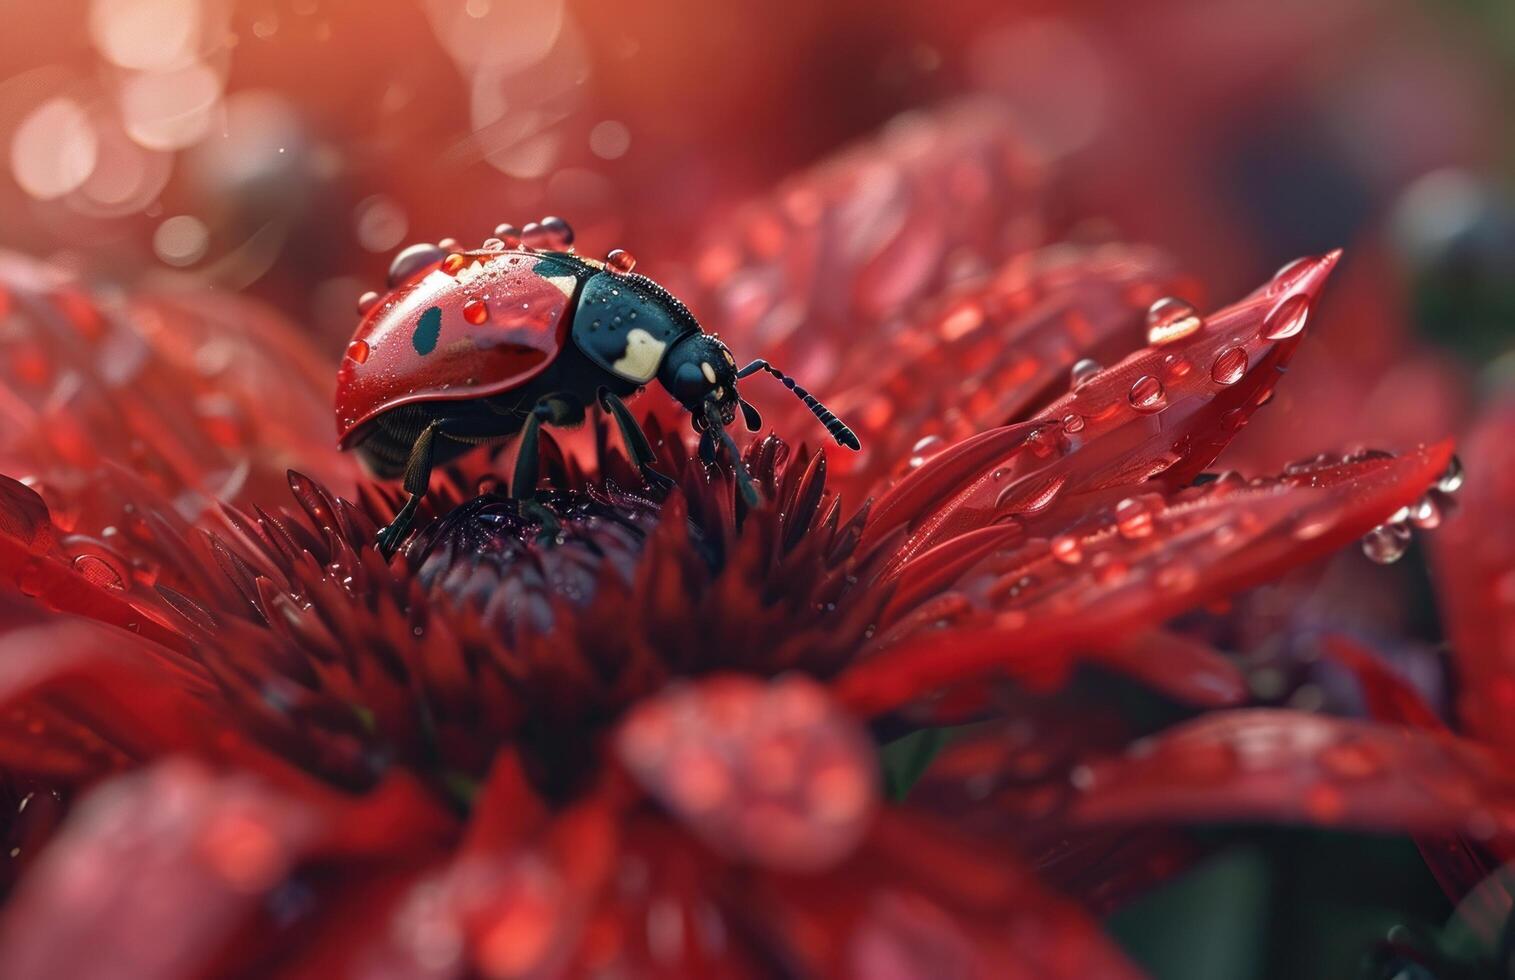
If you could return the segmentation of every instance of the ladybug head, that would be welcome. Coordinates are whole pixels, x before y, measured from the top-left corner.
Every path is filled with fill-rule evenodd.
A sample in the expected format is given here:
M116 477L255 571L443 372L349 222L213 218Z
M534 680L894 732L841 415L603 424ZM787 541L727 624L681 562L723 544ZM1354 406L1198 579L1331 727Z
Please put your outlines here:
M694 332L679 340L665 355L659 373L659 379L664 386L693 416L696 428L704 431L706 420L718 420L721 426L731 425L740 402L736 386L737 372L735 360L729 349L715 336ZM743 405L750 412L749 421L755 416L755 410Z

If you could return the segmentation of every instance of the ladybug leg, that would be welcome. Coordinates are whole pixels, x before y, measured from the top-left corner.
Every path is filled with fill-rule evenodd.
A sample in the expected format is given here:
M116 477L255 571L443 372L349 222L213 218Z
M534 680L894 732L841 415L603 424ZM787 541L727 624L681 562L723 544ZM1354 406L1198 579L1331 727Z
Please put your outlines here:
M410 495L408 500L391 522L379 531L376 537L376 545L386 560L392 556L410 529L419 504L427 492L433 463L435 441L442 428L449 420L434 420L423 429L413 445L404 474L403 487Z
M672 490L676 485L673 480L655 469L652 464L655 457L647 437L620 397L602 386L597 395L600 406L613 416L618 426L624 444L633 461L638 467L646 484L654 489L665 493Z
M540 538L546 540L556 538L561 528L557 518L535 497L539 478L539 431L544 422L554 421L564 414L565 401L547 395L533 407L522 429L517 459L510 487L510 496L517 500L521 515L537 522L541 527Z

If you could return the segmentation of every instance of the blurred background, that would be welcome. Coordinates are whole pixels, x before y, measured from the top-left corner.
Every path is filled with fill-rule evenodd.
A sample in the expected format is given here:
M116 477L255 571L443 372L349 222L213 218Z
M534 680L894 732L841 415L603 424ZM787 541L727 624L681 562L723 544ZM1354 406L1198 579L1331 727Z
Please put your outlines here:
M741 220L742 205L901 115L962 99L984 100L1010 121L1041 178L1021 236L1033 242L1147 241L1169 252L1204 288L1193 301L1213 307L1245 293L1288 259L1344 245L1349 255L1287 384L1235 448L1236 465L1272 466L1352 441L1397 445L1463 430L1480 400L1515 372L1515 4L1502 0L1183 0L937 0L722 0L5 0L0 42L0 247L53 261L107 290L187 283L264 300L337 359L353 326L356 297L381 286L391 254L407 242L487 238L496 224L562 214L576 227L581 252L628 247L649 274L677 281ZM1112 927L1162 977L1351 976L1368 946L1396 924L1436 926L1451 912L1408 843L1274 832L1221 848L1217 860L1117 916ZM1358 588L1358 565L1314 578L1306 602L1287 584L1248 599L1259 636L1345 616L1398 645L1435 695L1439 632L1418 557L1394 569L1394 590ZM1328 702L1332 689L1277 647L1247 647L1260 700Z

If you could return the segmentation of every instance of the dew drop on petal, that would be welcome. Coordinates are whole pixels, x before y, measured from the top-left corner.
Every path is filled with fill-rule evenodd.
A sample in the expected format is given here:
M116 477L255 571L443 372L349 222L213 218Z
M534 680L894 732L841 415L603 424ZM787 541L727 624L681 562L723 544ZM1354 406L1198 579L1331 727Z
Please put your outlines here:
M485 302L475 297L467 300L462 309L463 317L469 324L478 325L485 323L489 316L489 311Z
M379 293L375 291L367 291L360 296L357 302L357 311L359 315L365 315L378 303L381 297Z
M1154 500L1149 496L1125 498L1117 504L1115 510L1116 527L1121 536L1130 539L1145 537L1153 532Z
M369 344L365 341L361 339L355 339L348 346L346 350L346 357L359 364L365 363L369 356L370 352Z
M612 271L619 274L628 274L632 272L636 264L636 259L632 254L625 250L617 248L610 251L605 260L606 266Z
M1439 527L1442 521L1442 509L1438 503L1433 492L1426 495L1410 508L1409 520L1414 527L1424 530L1431 530Z
M1166 392L1161 382L1156 378L1146 374L1133 383L1128 395L1129 404L1139 412L1150 413L1161 410L1166 404Z
M1447 467L1438 479L1436 485L1436 489L1444 493L1453 494L1461 489L1465 481L1465 471L1463 465L1458 457L1454 455L1449 462Z
M395 255L388 270L387 283L391 289L408 282L424 269L442 260L445 254L444 250L430 243L418 243L407 247Z
M1094 360L1085 358L1078 361L1072 366L1070 373L1070 383L1072 388L1076 390L1086 384L1103 370L1102 366Z
M1246 372L1249 362L1247 351L1243 347L1237 346L1226 349L1218 355L1211 368L1211 379L1222 385L1231 385L1240 380Z
M909 469L915 469L921 466L931 457L942 450L945 444L943 438L938 435L929 435L917 441L912 448L908 463Z
M1361 543L1363 553L1375 563L1386 565L1398 561L1407 551L1411 538L1411 531L1406 525L1395 523L1387 523L1378 526L1363 536Z
M1175 342L1193 334L1203 326L1203 321L1193 305L1175 297L1160 298L1150 306L1146 315L1147 341L1150 345L1159 346Z
M1264 338L1270 340L1283 340L1299 334L1306 324L1310 309L1310 299L1308 295L1300 293L1289 296L1270 312L1264 321L1262 332Z
M1063 417L1062 422L1063 432L1071 434L1075 434L1083 430L1085 426L1085 420L1083 416L1077 413L1069 413Z
M109 560L93 554L82 554L74 557L71 564L74 570L97 586L115 591L124 590L125 584L122 572Z
M1050 543L1050 549L1054 558L1065 565L1077 565L1082 559L1082 548L1080 540L1076 534L1062 534L1054 537Z

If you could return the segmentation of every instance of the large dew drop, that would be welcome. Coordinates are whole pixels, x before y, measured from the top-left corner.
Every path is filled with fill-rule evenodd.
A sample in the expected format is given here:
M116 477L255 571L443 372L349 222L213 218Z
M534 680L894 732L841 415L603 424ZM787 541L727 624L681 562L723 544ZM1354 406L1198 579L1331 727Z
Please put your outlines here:
M1132 407L1139 412L1150 413L1159 411L1166 406L1166 392L1161 382L1153 376L1146 375L1137 379L1129 391L1128 400Z
M1218 355L1211 368L1211 379L1222 385L1231 385L1240 380L1248 368L1249 360L1247 352L1244 348L1238 346L1229 348Z
M1146 316L1147 341L1150 345L1159 346L1175 342L1191 335L1202 327L1203 321L1194 306L1183 300L1173 297L1164 297L1151 304Z
M387 283L390 288L395 288L413 279L423 270L441 261L445 255L445 251L438 246L430 243L418 243L405 248L395 255L388 270Z
M1070 382L1072 389L1076 390L1086 384L1103 370L1102 366L1094 360L1085 358L1080 360L1073 364L1070 373Z
M1263 324L1263 336L1269 340L1284 340L1299 334L1306 324L1310 309L1310 297L1304 294L1295 294L1285 299L1273 310L1269 313Z
M1379 564L1391 564L1402 558L1409 546L1412 534L1409 528L1401 523L1386 523L1371 530L1363 538L1361 544L1363 552L1369 559Z

